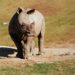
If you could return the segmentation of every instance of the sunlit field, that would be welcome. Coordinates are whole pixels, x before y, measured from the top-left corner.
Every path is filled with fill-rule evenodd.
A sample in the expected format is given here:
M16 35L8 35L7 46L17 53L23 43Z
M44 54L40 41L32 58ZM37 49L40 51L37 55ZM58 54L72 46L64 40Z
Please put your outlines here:
M54 43L55 44L63 44L67 43L70 44L74 44L75 46L75 0L42 0L44 1L40 0L0 0L0 45L5 46L15 46L9 35L8 30L8 28L9 22L11 18L16 11L18 7L22 7L26 9L26 8L31 7L29 8L34 8L38 10L44 15L46 24L45 35L45 44L44 42L45 47L52 47L50 46ZM0 67L0 75L75 75L75 61L73 60L69 60L71 61L55 62L49 64L43 63L45 64L34 64L33 66L25 65L24 65L25 67L17 69L18 68L5 67L7 66L3 67ZM36 45L37 47L37 43L36 41ZM34 40L37 41L37 39ZM55 45L52 46L55 47Z
M14 44L10 38L8 32L8 24L10 20L10 19L16 11L18 7L22 7L26 8L29 7L34 8L38 10L44 15L46 23L46 27L45 38L45 46L49 47L51 44L52 43L66 43L64 42L73 43L74 45L75 41L75 3L74 5L75 1L73 0L57 0L59 1L53 0L42 0L44 1L36 0L38 1L32 0L20 0L22 1L14 0L16 1L10 0L0 0L0 45L5 45L14 46ZM6 25L3 23L7 23Z

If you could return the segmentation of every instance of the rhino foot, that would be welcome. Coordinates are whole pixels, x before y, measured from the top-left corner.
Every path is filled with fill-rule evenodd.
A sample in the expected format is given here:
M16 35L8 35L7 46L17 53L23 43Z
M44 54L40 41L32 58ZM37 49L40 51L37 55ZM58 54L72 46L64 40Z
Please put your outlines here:
M24 54L17 53L16 57L19 58L24 59L26 58L22 55Z

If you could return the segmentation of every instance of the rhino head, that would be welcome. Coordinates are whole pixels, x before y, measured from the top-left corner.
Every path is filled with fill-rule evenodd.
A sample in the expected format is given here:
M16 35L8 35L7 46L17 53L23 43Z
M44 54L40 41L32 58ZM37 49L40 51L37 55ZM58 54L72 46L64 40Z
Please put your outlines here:
M34 28L35 30L35 25L34 21L30 22L29 18L29 14L30 14L34 12L34 9L30 10L31 9L27 10L26 10L22 8L18 8L17 12L19 15L18 14L18 19L19 25L18 23L19 30L23 33L28 35L26 36L31 36L35 35L34 32L35 34L34 30L35 32Z

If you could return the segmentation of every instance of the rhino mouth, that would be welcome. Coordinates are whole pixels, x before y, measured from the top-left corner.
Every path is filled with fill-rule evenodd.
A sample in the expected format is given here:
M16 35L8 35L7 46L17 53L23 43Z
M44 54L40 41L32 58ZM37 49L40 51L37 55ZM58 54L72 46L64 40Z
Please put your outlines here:
M23 31L25 32L22 32L23 37L35 37L35 33L33 32L27 31Z
M35 37L35 35L33 34L27 34L28 37Z

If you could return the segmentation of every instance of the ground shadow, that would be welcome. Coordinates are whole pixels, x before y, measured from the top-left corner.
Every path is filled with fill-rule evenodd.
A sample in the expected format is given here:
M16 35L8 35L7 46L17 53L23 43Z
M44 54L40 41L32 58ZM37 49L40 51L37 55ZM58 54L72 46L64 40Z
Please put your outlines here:
M15 53L16 51L17 53L17 49L8 47L0 47L0 57L8 57L8 55L11 55Z

